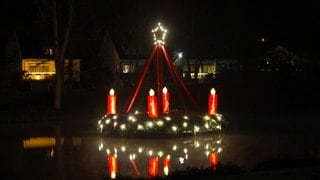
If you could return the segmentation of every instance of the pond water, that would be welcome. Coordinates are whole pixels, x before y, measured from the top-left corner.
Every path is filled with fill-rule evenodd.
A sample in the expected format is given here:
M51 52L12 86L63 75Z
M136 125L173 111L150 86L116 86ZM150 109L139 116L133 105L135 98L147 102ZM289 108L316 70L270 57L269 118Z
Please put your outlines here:
M225 132L185 137L157 138L112 138L97 134L67 133L58 129L51 131L41 126L41 133L33 133L34 131L26 131L20 134L21 127L12 132L17 135L2 137L2 161L1 170L3 179L17 179L15 178L31 179L110 179L112 175L110 170L112 166L116 166L116 177L149 178L152 171L161 177L165 176L176 170L185 170L191 167L204 168L211 168L210 160L210 155L215 152L216 153L219 164L231 164L246 169L252 169L270 160L281 159L318 158L320 154L319 150L318 135L306 133L300 133L258 132L251 133L235 132ZM112 163L111 158L115 157L116 161Z
M247 172L252 172L261 169L275 170L281 168L293 169L312 166L320 167L320 148L317 116L306 116L301 116L225 116L233 121L225 129L212 133L183 136L155 137L112 137L97 131L97 121L86 121L48 122L5 124L0 125L1 139L1 179L109 179L113 177L150 178L153 173L161 177L165 177L178 170L188 170L192 168L206 168L210 170L219 172L221 166L239 167ZM228 175L228 171L224 170L225 174ZM217 168L212 167L217 163ZM319 170L315 173L320 175ZM110 171L115 170L114 174Z
M12 139L4 143L6 149L4 158L6 167L6 174L10 177L14 177L36 179L54 179L58 176L62 176L68 179L93 179L110 178L111 174L110 157L116 157L116 176L139 178L149 178L152 170L149 164L154 160L156 166L152 169L157 170L154 175L163 177L175 170L184 170L190 167L211 167L208 156L213 152L222 152L221 144L223 139L220 133L214 135L208 135L191 137L151 139L135 138L110 138L99 136L61 136L59 141L58 137L46 136L31 136L27 138Z

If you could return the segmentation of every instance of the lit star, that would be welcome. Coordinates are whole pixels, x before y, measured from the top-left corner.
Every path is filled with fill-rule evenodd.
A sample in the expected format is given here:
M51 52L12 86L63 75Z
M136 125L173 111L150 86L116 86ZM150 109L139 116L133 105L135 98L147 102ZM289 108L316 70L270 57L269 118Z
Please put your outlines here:
M154 41L154 45L164 45L165 43L165 39L167 31L161 24L162 23L158 23L157 27L152 30Z

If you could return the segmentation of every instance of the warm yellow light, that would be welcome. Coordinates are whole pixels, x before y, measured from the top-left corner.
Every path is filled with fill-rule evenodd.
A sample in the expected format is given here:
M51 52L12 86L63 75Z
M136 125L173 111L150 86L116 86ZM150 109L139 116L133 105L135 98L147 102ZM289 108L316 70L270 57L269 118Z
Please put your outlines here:
M112 178L110 179L115 179L116 177L116 173L113 171L112 170L110 177Z
M114 95L115 93L114 89L112 87L109 91L109 95Z
M147 122L146 125L147 127L152 128L154 124L152 123L154 122L149 121L151 122Z
M143 148L139 147L138 150L139 153L142 153L143 152Z
M175 132L176 132L178 128L176 126L172 126L171 129Z
M183 124L183 128L184 126L186 128L188 125L187 121L186 123L185 121Z
M195 132L199 132L200 128L199 126L194 126L194 130Z
M135 160L136 159L136 155L134 154L130 154L129 157L130 160Z
M165 43L165 39L167 31L161 24L162 23L158 23L157 27L154 28L151 32L153 33L154 43L156 45L164 45Z
M183 149L184 153L187 153L189 151L187 150L189 149L185 148Z
M158 127L159 126L163 126L164 124L164 122L160 120L160 121L157 122Z
M126 129L126 125L125 124L121 124L120 127L121 130L125 130Z
M168 92L166 91L168 91L166 87L164 87L162 91L164 94Z
M171 121L171 117L167 116L164 118L168 121Z
M42 79L41 78L41 77L38 73L36 76L35 74L35 79L38 80Z
M167 166L166 165L163 169L164 174L167 176L169 173L169 167Z
M137 127L138 130L144 130L144 126L140 124L138 124Z
M210 91L210 94L214 95L216 92L214 88L213 87Z
M152 156L153 155L153 151L151 150L148 151L149 156Z
M150 89L149 91L149 95L152 96L154 96L155 92L153 89Z
M162 157L163 155L163 151L160 151L157 153L159 157Z
M172 150L175 151L176 151L178 147L176 146L178 145L173 145Z
M39 148L50 147L54 147L56 144L56 139L53 137L34 137L29 139L23 140L23 147L26 148Z

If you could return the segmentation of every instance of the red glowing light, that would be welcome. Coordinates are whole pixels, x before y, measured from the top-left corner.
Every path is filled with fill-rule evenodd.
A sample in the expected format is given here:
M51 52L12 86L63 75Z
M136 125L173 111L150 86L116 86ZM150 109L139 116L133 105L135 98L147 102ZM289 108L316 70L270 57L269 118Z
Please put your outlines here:
M163 169L164 175L168 176L167 175L169 174L170 162L170 156L169 158L168 156L164 158L163 163Z
M109 95L107 97L107 114L116 114L116 96L114 91L115 90L111 88L109 92Z
M216 171L216 167L218 164L218 153L217 152L213 152L209 154L209 163L211 167L212 167L214 171Z
M217 114L217 101L218 97L216 93L215 92L214 88L212 88L209 95L208 96L208 113L209 115L213 115Z
M167 89L168 88L164 87L162 93L163 91L162 96L162 112L164 113L168 113L169 111L169 98L170 96L168 91L167 93Z
M158 176L158 157L151 157L149 160L149 175L153 178Z
M162 99L161 94L161 90L163 87L163 80L162 75L163 77L162 57L164 57L166 63L170 73L172 77L172 79L176 88L179 89L179 85L182 86L182 87L185 92L187 96L191 101L196 109L200 110L200 108L183 81L183 80L180 74L176 69L164 47L164 39L160 40L162 41L157 41L159 40L158 35L155 40L155 46L152 51L150 56L147 61L145 67L141 76L135 86L133 93L130 95L126 112L129 113L134 103L141 88L143 82L148 73L153 60L156 60L157 64L157 86L158 98ZM183 93L176 93L179 98L185 111L187 111L187 104L184 102L185 100L184 96L183 98ZM163 104L159 101L159 107L162 111L160 113L164 110L162 106ZM157 28L152 31L154 32L158 32L161 28L160 26L157 30ZM165 110L166 111L170 109Z
M154 94L154 90L152 89L150 89L148 99L147 97L148 113L148 117L151 118L157 118L158 116L157 98Z
M114 179L116 178L117 170L117 158L115 156L111 155L109 155L108 158L108 164L110 176L113 180Z
M130 160L131 163L137 175L140 176L140 172L136 163L134 160Z

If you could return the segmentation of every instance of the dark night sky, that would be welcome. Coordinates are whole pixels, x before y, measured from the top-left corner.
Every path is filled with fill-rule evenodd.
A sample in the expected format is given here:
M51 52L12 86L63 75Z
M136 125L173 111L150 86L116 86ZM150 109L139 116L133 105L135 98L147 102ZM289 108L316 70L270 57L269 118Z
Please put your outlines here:
M107 26L114 39L121 44L131 42L131 46L139 46L143 49L147 49L152 46L152 37L150 31L159 20L169 29L167 47L173 49L185 49L189 50L189 54L208 54L208 56L217 55L225 55L234 50L241 53L248 52L256 45L259 38L263 36L269 43L280 44L297 51L306 51L314 53L319 47L319 19L316 3L316 1L291 1L287 0L283 1L268 0L252 1L246 0L242 1L236 0L203 0L177 1L169 0L161 1L145 0L137 1L131 0L123 1L119 0L115 1L109 0L94 0L86 2L87 0L77 1L76 14L74 31L84 33L77 36L87 39L92 38L88 34L97 32L97 28ZM38 1L25 1L11 0L2 2L1 9L1 46L2 48L8 38L8 34L14 29L16 30L23 46L25 41L29 43L32 41L35 47L40 38L39 11L33 2ZM132 38L130 42L129 37Z

